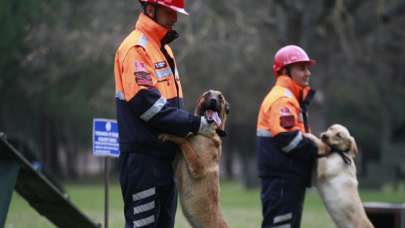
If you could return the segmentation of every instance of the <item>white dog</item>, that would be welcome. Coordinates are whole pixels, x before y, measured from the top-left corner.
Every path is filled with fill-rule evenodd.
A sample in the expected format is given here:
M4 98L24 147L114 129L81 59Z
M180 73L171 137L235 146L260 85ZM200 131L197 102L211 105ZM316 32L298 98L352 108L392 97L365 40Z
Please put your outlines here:
M327 154L318 159L313 181L319 192L329 214L338 228L370 228L374 227L368 219L362 204L358 191L358 183L356 175L356 168L353 159L358 152L355 140L350 134L347 128L338 124L334 124L321 134L321 140L310 134L306 135L316 143L319 150L325 150L329 145L331 152L329 153L325 151L320 151L319 154Z

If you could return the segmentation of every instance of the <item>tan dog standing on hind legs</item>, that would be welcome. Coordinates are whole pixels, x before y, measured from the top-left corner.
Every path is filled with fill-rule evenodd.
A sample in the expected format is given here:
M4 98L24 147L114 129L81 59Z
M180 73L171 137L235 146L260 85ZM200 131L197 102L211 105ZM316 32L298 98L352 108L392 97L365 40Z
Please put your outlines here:
M226 117L229 111L229 105L220 91L209 90L200 97L197 103L194 114L201 116L206 115L208 119L212 118L218 124L218 129L207 135L198 134L189 136L185 138L172 135L164 134L160 135L160 139L171 141L179 145L181 150L178 157L176 167L176 176L178 192L179 192L182 209L185 216L193 228L228 228L221 211L219 203L219 164L222 150L221 146L222 142L220 137L225 135L224 129L225 125Z
M312 135L306 135L317 144L319 150L325 150L329 146L331 150L329 154L325 151L321 154L327 154L317 160L317 168L314 173L314 177L313 182L318 190L328 212L334 222L338 228L370 228L374 227L368 219L362 204L358 191L358 181L356 175L356 168L353 160L358 151L356 143L354 139L350 134L347 128L338 124L334 124L321 134L321 140Z

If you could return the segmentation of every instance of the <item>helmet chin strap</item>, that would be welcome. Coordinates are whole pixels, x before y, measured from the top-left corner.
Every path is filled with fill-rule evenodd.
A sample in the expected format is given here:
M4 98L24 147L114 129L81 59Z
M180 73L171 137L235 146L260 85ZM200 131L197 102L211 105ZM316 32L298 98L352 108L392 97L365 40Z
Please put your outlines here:
M158 5L155 3L147 3L147 4L144 8L144 14L146 15L154 21L157 22L157 16L158 8L157 10L158 6L157 8ZM147 7L148 5L153 6L153 17L151 17L147 11Z
M285 66L282 70L278 71L282 73L280 74L286 75L290 77L291 77L291 73L290 66L289 65ZM285 73L283 72L285 69Z
M157 22L157 18L158 6L156 3L153 3L154 13L154 15L152 19L156 22Z
M291 77L291 73L290 66L288 65L285 67L286 71L286 76L287 74L290 78Z

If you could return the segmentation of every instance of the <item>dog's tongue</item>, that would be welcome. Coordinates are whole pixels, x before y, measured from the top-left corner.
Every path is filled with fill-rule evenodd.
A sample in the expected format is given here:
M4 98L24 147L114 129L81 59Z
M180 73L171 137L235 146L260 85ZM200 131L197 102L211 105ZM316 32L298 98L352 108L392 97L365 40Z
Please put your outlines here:
M218 128L220 126L222 122L217 112L211 110L207 110L205 114L206 118L207 118L208 122L214 122Z

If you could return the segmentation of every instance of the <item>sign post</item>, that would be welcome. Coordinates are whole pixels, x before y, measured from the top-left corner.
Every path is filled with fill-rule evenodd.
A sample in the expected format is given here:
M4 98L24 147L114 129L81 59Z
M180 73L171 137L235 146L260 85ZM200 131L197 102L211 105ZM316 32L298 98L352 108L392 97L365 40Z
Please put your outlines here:
M104 228L108 228L109 202L109 165L108 161L109 157L119 157L119 143L118 141L119 137L117 121L109 119L93 119L93 156L99 156L104 157L104 187L105 191L104 220Z

